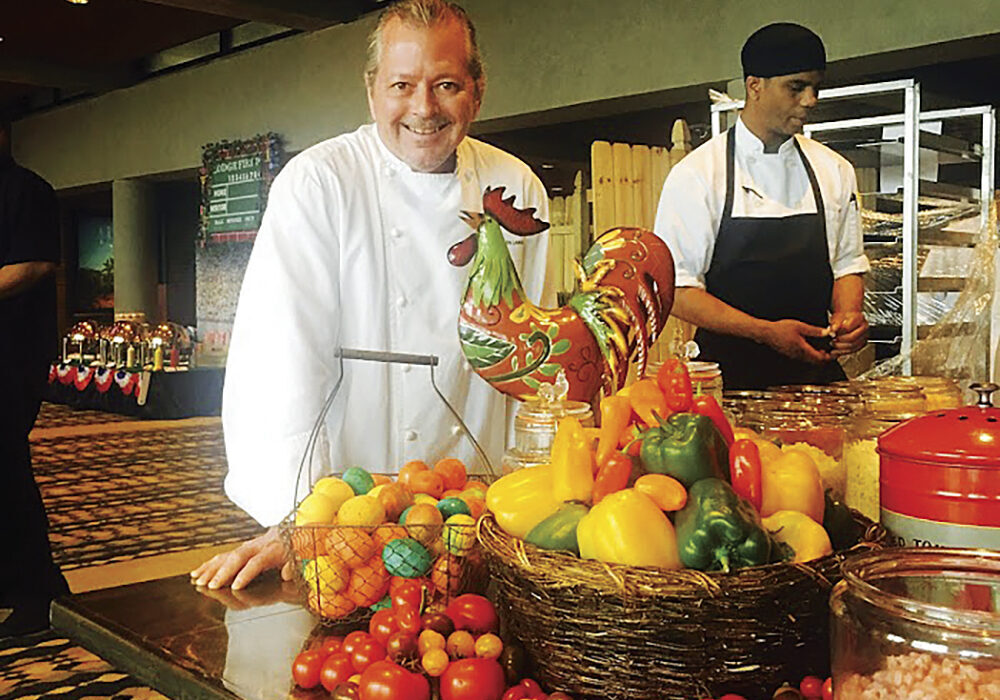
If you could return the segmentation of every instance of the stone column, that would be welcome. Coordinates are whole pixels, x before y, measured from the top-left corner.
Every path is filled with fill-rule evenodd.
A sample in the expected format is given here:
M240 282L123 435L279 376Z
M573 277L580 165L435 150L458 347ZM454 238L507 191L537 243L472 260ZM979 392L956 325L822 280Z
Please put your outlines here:
M157 264L159 249L156 211L152 185L139 180L114 180L112 192L114 251L114 280L115 314L145 312L147 322L157 323Z

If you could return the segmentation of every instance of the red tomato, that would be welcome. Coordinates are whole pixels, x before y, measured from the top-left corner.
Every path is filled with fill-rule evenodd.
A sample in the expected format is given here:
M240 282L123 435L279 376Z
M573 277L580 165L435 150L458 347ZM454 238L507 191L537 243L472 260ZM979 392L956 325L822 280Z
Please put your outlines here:
M369 623L369 632L374 639L384 646L391 635L396 632L399 628L394 611L389 609L383 609L374 613Z
M440 692L442 700L502 700L506 687L503 671L499 664L493 660L477 658L469 658L451 662L440 679Z
M736 694L728 693L719 698L719 700L747 700L744 696Z
M371 665L378 661L382 661L386 659L386 648L373 637L358 643L351 654L351 662L358 673L361 673Z
M333 636L324 638L318 647L318 649L325 657L340 651L343 640L343 637Z
M349 678L356 673L349 655L343 652L339 652L331 655L323 662L320 674L320 681L325 689L330 692L333 692L337 685L347 682Z
M428 681L423 675L410 672L400 666L387 661L379 661L368 667L361 675L359 683L359 700L430 700L430 687Z
M832 677L828 677L824 682L822 686L822 700L833 700L834 697Z
M390 591L391 595L393 608L403 604L408 604L420 612L422 605L424 594L423 586L416 580L405 580Z
M399 630L413 634L418 634L422 627L421 618L417 608L407 603L402 603L395 608L395 618Z
M524 700L528 698L527 691L522 685L518 685L508 689L503 695L501 700Z
M809 675L803 678L800 683L799 690L806 700L819 700L822 695L822 686L823 682L819 677Z
M310 650L299 653L296 657L293 663L292 672L292 676L296 684L305 689L310 689L316 687L320 681L320 670L322 666L324 657L322 653L318 650Z
M371 638L369 633L360 630L358 631L353 631L346 636L342 644L341 650L349 655L352 654L357 645L361 642Z
M464 594L453 599L446 609L445 614L454 622L456 629L469 631L478 634L498 631L499 621L495 608L489 600L479 595L473 594Z

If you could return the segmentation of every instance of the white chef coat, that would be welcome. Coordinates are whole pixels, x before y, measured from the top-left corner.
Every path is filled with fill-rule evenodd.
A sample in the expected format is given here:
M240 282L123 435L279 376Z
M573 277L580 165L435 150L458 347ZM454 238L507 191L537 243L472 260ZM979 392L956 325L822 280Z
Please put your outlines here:
M696 149L671 169L664 183L653 230L668 244L675 261L676 286L705 288L705 277L710 265L726 197L726 131ZM817 208L806 170L792 139L785 140L776 153L764 153L764 143L738 119L736 129L733 217L785 217L805 213L817 213ZM797 135L796 139L814 171L823 200L830 262L834 278L867 272L869 265L863 249L855 172L849 161L819 142Z
M467 137L458 145L456 171L442 174L416 173L384 147L373 124L312 146L291 160L275 178L241 289L227 363L222 413L229 469L224 488L231 499L265 526L277 523L293 509L299 465L311 428L340 373L337 348L438 355L440 362L435 371L436 383L497 465L504 448L506 403L504 397L471 371L459 347L457 320L468 269L449 265L446 251L473 231L458 217L462 210L481 212L483 189L504 185L518 207L535 207L540 218L548 220L548 201L542 183L522 161L492 146ZM407 460L459 456L473 468L481 464L450 413L433 391L428 367L391 365L344 360L344 381L326 420L314 474L303 474L297 496L303 497L319 474L360 466L376 472L396 472ZM529 298L551 306L552 294L542 295L548 238L544 233L530 238L510 237L512 255Z

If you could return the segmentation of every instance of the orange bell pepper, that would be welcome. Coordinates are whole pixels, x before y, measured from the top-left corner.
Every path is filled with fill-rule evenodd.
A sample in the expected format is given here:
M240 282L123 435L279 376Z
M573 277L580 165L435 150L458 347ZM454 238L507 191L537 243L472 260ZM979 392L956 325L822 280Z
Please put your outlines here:
M604 464L608 458L617 448L622 435L629 424L632 413L631 403L627 397L612 395L603 398L600 403L601 424L596 454L598 468Z
M594 484L592 497L594 505L598 504L605 496L626 488L633 469L633 464L631 458L620 452L612 452L599 469Z
M672 412L669 408L665 397L654 379L646 378L633 384L629 397L632 408L646 427L651 428L659 426L659 420L667 418Z

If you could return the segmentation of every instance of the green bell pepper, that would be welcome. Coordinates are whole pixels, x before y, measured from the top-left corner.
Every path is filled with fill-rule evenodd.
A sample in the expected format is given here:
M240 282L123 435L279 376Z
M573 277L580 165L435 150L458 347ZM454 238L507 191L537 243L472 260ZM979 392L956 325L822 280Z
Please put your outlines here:
M676 514L675 525L681 561L686 567L703 571L729 571L739 568L764 564L777 560L783 560L791 553L789 548L780 544L763 528L759 514L748 501L740 498L728 483L715 477L699 480L689 488L688 503Z
M723 436L710 417L692 413L678 413L672 415L658 426L642 433L640 460L647 473L665 474L675 478L688 488L700 480L712 477L729 481L729 463L728 446Z
M566 502L554 513L543 520L526 535L525 541L542 549L570 551L579 557L579 549L577 537L577 527L580 521L590 511L587 506L578 502Z
M847 506L834 498L830 490L827 490L824 495L824 512L822 525L827 532L834 550L838 551L848 549L859 542L863 534L861 525L856 521Z

